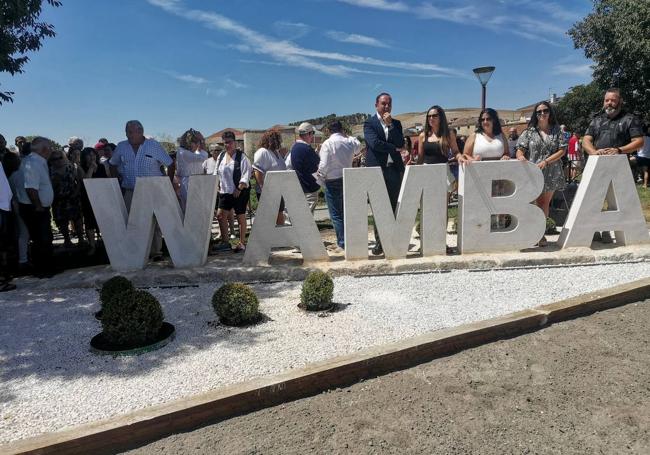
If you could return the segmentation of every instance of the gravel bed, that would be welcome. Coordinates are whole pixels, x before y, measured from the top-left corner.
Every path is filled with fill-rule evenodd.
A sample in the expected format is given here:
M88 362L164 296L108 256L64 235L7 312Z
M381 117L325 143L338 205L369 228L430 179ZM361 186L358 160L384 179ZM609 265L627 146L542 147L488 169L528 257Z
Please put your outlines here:
M338 304L339 311L319 315L305 313L297 308L301 282L255 284L253 288L260 298L261 309L268 321L242 330L218 325L209 300L219 283L182 288L149 289L162 303L167 321L176 325L176 339L163 349L135 357L98 356L89 352L89 340L102 329L92 314L99 309L98 292L86 289L47 290L35 292L21 290L0 294L0 442L6 442L87 423L203 392L230 384L303 366L308 363L354 352L369 347L444 328L486 319L650 276L650 262L479 272L459 271L356 278L346 277L336 278L334 299Z

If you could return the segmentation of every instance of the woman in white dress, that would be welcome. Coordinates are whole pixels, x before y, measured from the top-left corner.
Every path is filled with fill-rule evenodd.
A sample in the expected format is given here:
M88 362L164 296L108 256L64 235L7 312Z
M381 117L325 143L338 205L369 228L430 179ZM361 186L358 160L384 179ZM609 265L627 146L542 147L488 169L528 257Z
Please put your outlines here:
M207 152L203 150L205 142L203 136L200 132L193 129L188 129L179 139L179 148L176 155L176 174L180 181L180 198L181 208L184 214L185 211L188 191L189 179L191 175L204 174L203 164L208 158Z

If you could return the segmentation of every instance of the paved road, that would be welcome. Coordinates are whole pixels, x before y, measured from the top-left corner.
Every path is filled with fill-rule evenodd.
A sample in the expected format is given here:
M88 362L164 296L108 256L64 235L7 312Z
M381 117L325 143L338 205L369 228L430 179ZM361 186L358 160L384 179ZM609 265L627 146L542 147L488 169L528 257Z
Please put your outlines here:
M412 368L294 402L235 418L185 434L175 435L136 450L134 454L287 454L295 453L460 454L470 453L493 454L586 454L650 454L650 300L557 324L540 331L482 346Z

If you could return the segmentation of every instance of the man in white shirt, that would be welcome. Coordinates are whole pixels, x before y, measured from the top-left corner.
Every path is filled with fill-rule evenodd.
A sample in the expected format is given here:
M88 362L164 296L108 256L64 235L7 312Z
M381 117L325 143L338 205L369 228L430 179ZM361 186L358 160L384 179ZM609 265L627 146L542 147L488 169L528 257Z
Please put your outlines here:
M24 176L24 185L16 189L20 215L26 224L32 244L32 260L36 277L51 277L55 272L53 266L52 253L53 253L50 209L54 196L47 161L51 153L51 140L41 137L35 137L31 143L31 153L21 161L21 170Z
M210 158L209 158L204 161L202 166L205 174L209 175L213 175L216 167L218 157L221 151L222 151L218 144L211 144L209 147L210 154Z
M343 130L343 126L340 121L334 121L327 126L331 135L322 145L320 149L320 160L317 173L320 181L324 182L326 199L329 213L337 238L337 247L336 252L341 252L344 247L344 223L343 200L343 168L351 168L354 155L360 151L361 143L354 137L348 137Z

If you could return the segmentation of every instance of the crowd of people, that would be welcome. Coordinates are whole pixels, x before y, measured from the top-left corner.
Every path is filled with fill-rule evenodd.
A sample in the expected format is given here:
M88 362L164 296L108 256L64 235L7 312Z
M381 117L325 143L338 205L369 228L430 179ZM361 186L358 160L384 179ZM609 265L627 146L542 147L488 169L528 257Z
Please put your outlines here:
M266 172L294 170L311 211L315 211L322 188L336 237L336 244L328 247L337 252L344 251L343 169L358 166L375 166L381 169L391 205L395 211L405 167L409 165L448 164L448 192L453 193L460 165L471 166L475 161L515 159L535 163L544 175L544 188L536 203L548 217L552 195L577 178L587 155L627 154L636 165L642 185L647 189L650 160L650 139L647 128L636 116L624 111L620 90L613 88L606 91L602 110L592 121L584 136L578 132L570 133L559 123L552 104L546 101L537 102L526 128L520 134L512 127L506 136L497 112L489 107L481 111L473 134L468 137L457 136L441 106L433 105L427 110L424 129L415 140L404 136L401 123L392 117L392 96L387 93L378 94L375 101L376 114L364 122L363 139L349 135L339 120L326 125L329 137L315 149L316 128L306 121L297 128L298 137L289 150L283 146L281 132L271 129L262 135L257 149L250 159L238 146L234 132L226 131L222 136L223 147L214 144L207 148L204 136L197 130L189 129L178 138L178 150L169 154L156 140L145 136L143 124L136 120L127 121L125 128L126 139L116 145L103 138L92 147L86 147L80 138L72 137L65 148L55 148L49 139L37 136L30 141L21 136L15 138L15 150L9 150L3 136L0 140L0 292L14 289L11 276L26 271L38 277L49 277L58 272L53 259L52 219L63 240L64 247L73 248L72 237L78 238L77 245L92 255L96 250L101 234L83 183L84 179L113 177L119 179L126 208L130 209L137 178L168 175L176 189L181 211L186 211L190 175L211 174L220 177L215 213L220 232L212 247L213 251L245 252L253 179L257 201L263 197ZM150 251L150 260L157 261L163 258L163 238L157 223ZM282 200L276 222L280 225L289 222ZM381 240L375 229L374 256L383 254ZM493 195L505 194L507 184L495 181ZM594 234L594 241L611 242L610 232ZM235 221L238 227L238 240L234 246L229 242L235 235ZM504 228L503 219L492 221L495 229ZM543 236L537 245L546 246L547 240Z

